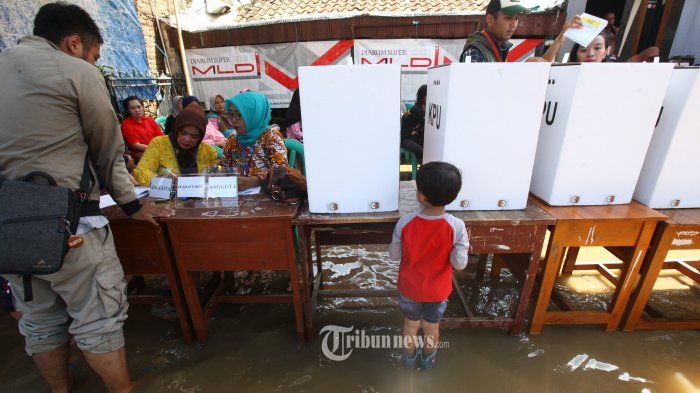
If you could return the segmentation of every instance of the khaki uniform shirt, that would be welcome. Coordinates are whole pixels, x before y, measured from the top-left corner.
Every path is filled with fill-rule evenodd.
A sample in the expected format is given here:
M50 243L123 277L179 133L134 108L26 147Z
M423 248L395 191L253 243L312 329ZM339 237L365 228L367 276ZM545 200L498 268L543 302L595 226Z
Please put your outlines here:
M123 160L124 144L103 77L96 67L81 59L70 56L45 39L29 35L20 40L19 45L0 53L0 178L17 179L33 171L42 171L52 175L58 185L75 190L79 188L86 151L89 155L93 175L99 174L112 198L130 215L136 212L140 207ZM90 199L99 200L99 186L95 175Z

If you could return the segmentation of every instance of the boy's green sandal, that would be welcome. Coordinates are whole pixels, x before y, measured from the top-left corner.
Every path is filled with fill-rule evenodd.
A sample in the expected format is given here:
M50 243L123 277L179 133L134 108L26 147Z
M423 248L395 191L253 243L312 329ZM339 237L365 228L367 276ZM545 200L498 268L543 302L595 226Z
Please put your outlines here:
M405 348L402 352L401 362L404 367L408 369L413 369L417 360L419 356L419 352L420 352L418 348L415 348L414 354L412 358L408 356L407 351L406 353Z
M418 362L419 363L419 367L420 369L425 371L432 370L434 366L436 359L437 349L436 351L429 355L425 359L422 354Z

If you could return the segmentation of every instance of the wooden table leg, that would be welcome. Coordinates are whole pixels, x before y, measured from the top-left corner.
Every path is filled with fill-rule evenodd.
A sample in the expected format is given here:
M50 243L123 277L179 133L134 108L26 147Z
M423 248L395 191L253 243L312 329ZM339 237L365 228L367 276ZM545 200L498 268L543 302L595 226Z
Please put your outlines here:
M486 267L488 256L488 254L480 254L479 253L476 267L475 278L477 280L483 280L485 276Z
M562 262L564 248L557 234L561 232L560 227L565 223L560 223L551 230L551 235L547 251L544 262L545 266L542 276L540 288L535 309L533 315L530 330L530 334L537 334L541 333L542 328L547 311L547 309L554 285L558 275L560 266Z
M562 270L562 275L571 275L575 269L576 260L577 260L580 248L578 247L568 247L566 254L566 256Z
M313 298L315 294L312 287L314 278L313 273L313 264L310 240L311 228L302 225L298 227L299 249L303 275L302 286L305 325L306 337L307 342L313 341L315 334L313 322L314 315L313 304Z
M627 306L627 302L636 282L638 274L648 248L656 226L656 221L645 222L630 261L623 266L617 286L611 302L609 311L612 315L606 327L606 331L613 331L617 329L623 316L623 314Z
M521 330L523 320L527 311L534 284L536 280L546 229L544 226L533 226L535 247L529 257L529 261L526 276L522 283L522 287L518 304L515 312L513 325L508 333L512 336L519 334Z
M302 297L300 288L299 271L296 255L296 245L292 233L291 224L290 222L286 236L288 264L292 289L293 306L294 310L297 333L300 344L305 342L305 322Z
M178 276L173 272L172 267L166 276L170 284L172 295L172 300L176 309L181 328L183 332L183 336L186 343L191 343L193 338L190 317L182 289L182 285Z
M176 310L182 331L183 331L183 337L186 343L191 343L193 339L193 335L190 316L184 296L181 279L178 275L178 271L167 231L167 227L161 223L158 230L159 233L158 240L160 252L162 256L162 262L171 291L172 295L172 301Z
M183 267L179 266L179 274L181 279L182 287L189 313L191 317L196 339L201 343L205 343L208 337L207 322L204 317L196 287L196 283L194 279L195 273L186 271Z
M668 252L674 237L674 231L662 223L661 226L656 232L651 242L650 253L645 259L640 282L636 289L632 299L632 304L624 324L623 331L633 331L641 319L645 307L647 303L654 285L663 267Z
M324 285L323 283L322 264L322 247L319 242L318 239L315 239L316 259L316 263L317 271L319 282L319 289L323 289Z

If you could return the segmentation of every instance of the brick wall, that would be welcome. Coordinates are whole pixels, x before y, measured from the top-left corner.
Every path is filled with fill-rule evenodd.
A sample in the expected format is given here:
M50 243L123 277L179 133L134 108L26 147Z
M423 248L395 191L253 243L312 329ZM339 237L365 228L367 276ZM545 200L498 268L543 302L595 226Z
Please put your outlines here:
M156 44L167 52L167 48L164 48L158 33L157 22L157 17L160 17L173 14L174 12L173 0L134 0L139 20L143 30L146 48L148 64L151 71L154 75L158 75L166 71L163 57L160 51L156 48Z

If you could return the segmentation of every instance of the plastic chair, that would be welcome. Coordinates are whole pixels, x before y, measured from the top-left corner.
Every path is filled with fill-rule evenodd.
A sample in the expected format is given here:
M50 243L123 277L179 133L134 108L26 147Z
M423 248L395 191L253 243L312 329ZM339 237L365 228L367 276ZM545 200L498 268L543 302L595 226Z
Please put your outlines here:
M223 152L223 148L219 147L221 146L211 145L211 147L213 147L217 154L217 158L220 158L222 156Z
M288 161L290 167L294 167L298 156L299 156L303 164L304 160L304 147L302 143L298 141L293 139L285 138L284 140L285 146L288 151ZM305 167L302 167L302 172L305 176Z
M298 141L293 139L285 138L284 140L285 146L288 151L288 162L290 167L293 167L297 160L298 155L301 159L303 164L304 161L304 147L302 143ZM300 253L304 251L300 247L299 240L298 227L294 225L294 235L295 253L298 265L302 261ZM302 172L305 176L305 166L302 166Z
M160 127L163 132L165 131L165 126L167 118L166 116L160 116L155 119L156 122Z
M416 179L418 163L417 156L412 152L404 148L401 148L400 151L403 156L405 161L410 163L412 167L412 180Z

